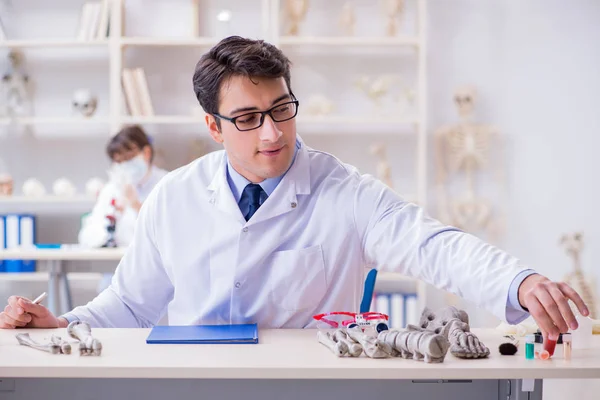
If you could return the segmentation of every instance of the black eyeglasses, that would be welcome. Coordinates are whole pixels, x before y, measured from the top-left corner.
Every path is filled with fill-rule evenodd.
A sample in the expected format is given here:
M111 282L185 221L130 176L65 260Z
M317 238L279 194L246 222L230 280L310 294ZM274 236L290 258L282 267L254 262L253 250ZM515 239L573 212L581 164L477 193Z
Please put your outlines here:
M279 104L266 111L258 111L244 114L231 118L220 115L215 113L214 116L229 121L234 124L239 131L247 131L256 129L262 126L266 115L269 115L274 122L283 122L292 119L297 115L299 103L298 99L284 103Z

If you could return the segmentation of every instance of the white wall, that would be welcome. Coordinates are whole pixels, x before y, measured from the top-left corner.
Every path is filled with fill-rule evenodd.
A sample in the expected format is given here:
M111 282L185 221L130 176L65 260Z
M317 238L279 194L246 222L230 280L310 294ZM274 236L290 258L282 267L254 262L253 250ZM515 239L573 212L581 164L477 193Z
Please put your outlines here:
M592 178L583 175L598 170L600 161L595 156L599 144L600 116L596 109L600 99L600 24L600 3L593 0L579 0L576 6L560 1L530 0L526 2L459 0L431 0L428 7L428 124L430 133L441 124L457 121L451 95L457 85L468 83L478 86L477 118L482 122L494 124L506 139L508 164L508 202L504 205L508 216L508 232L503 246L528 264L555 279L561 278L570 266L569 260L557 244L560 234L576 230L584 231L587 246L583 254L583 265L589 271L593 270L600 251L594 244L600 236L598 213L594 207L600 199L600 191ZM84 132L74 139L73 132L65 135L62 128L42 128L37 137L0 128L0 156L7 161L18 184L30 176L37 176L49 187L54 179L65 175L74 180L80 190L89 176L103 174L107 161L103 151L106 131L101 125L93 132ZM69 115L68 102L72 90L89 82L86 78L94 75L101 101L99 113L106 113L108 66L100 54L93 53L81 58L66 50L29 51L27 69L37 82L36 109L45 115ZM150 84L157 109L174 112L173 98L180 95L184 100L191 92L190 79L194 63L202 51L186 49L157 50L132 50L127 54L126 64L138 64L150 69ZM60 0L50 17L47 9L34 10L36 2L29 0L11 4L25 25L10 19L4 23L20 35L29 37L50 32L70 36L79 11L76 2ZM368 173L375 173L375 161L365 149L372 137L306 136L308 144L332 152ZM187 143L203 130L198 127L151 127L147 130L153 134L171 169L185 161ZM414 139L407 136L392 137L374 133L377 138L388 141L394 176L399 190L408 193L414 190L412 178ZM44 214L40 218L40 241L75 241L78 215L67 218ZM291 54L299 60L298 75L295 80L297 91L306 95L322 90L321 86L315 87L303 65L312 61L316 70L322 71L324 62L330 62L342 72L344 61L327 54L314 59ZM166 26L162 20L150 21L140 17L141 1L130 1L128 31L137 34L154 34L152 26ZM380 71L386 71L381 65L362 61L353 64L357 75L373 64ZM174 2L170 14L183 16L187 2ZM330 82L324 81L332 91L340 91L340 77ZM392 67L403 69L413 61L400 59ZM253 25L242 28L242 33L255 34L259 30ZM431 184L430 203L435 206L435 193ZM180 100L177 106L185 112L188 103ZM184 34L180 26L174 34Z

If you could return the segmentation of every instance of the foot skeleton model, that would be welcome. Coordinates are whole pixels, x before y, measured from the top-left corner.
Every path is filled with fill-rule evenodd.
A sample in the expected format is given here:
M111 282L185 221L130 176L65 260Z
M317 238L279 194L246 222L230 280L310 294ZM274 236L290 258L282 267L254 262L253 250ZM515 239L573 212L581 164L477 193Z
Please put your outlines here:
M79 349L80 355L87 355L100 356L102 349L102 345L100 341L92 336L90 327L88 323L77 321L73 321L68 325L67 330L68 334L75 339L79 340Z
M461 358L484 358L489 356L490 352L488 348L470 331L468 316L466 312L455 307L450 306L434 312L427 307L423 310L418 327L412 325L408 325L408 329L414 329L433 332L444 335L448 340L450 344L450 352L455 356Z
M590 277L586 277L581 267L580 260L580 254L583 248L582 233L577 232L571 235L566 234L562 236L560 243L565 249L567 253L573 260L573 268L571 272L565 276L563 280L578 292L588 307L590 314L590 318L595 319L597 318L596 310L597 302L595 294L594 285L589 283L591 281ZM578 313L576 306L572 303L571 304L576 316Z
M475 178L477 173L489 167L492 152L501 156L501 149L496 146L492 148L493 139L498 140L497 132L490 126L476 124L471 121L475 96L475 90L471 88L461 88L455 92L454 99L459 112L460 120L458 124L442 127L435 131L436 162L438 195L438 217L444 222L474 234L479 234L483 229L490 235L492 240L498 240L501 228L501 218L493 216L492 204L487 200L477 195L475 189ZM448 199L449 175L464 172L466 190L460 198L454 199ZM499 169L499 184L502 185L504 180Z
M416 329L409 329L405 330L393 330L383 331L379 333L378 338L388 344L403 358L411 358L418 361L422 360L427 363L439 363L443 362L449 348L450 344L448 340L444 335L429 331L423 331Z
M340 329L330 332L317 331L318 341L332 351L336 356L341 357L347 355L351 357L358 357L364 352L367 357L374 358L386 358L399 356L429 363L442 363L450 346L448 339L442 334L417 329L399 330L388 330L380 332L377 337L370 336L362 331L360 327Z

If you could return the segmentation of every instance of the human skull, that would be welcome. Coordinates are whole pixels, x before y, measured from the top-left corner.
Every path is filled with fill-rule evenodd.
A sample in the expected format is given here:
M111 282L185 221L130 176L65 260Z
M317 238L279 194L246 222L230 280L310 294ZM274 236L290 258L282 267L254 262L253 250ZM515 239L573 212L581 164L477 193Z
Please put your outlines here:
M28 178L24 183L22 189L24 195L30 197L40 197L46 194L45 186L38 180L34 178Z
M474 104L476 96L476 91L473 87L465 86L466 87L461 87L456 90L454 96L454 101L457 107L459 115L464 118L470 117L472 115L474 108Z
M84 116L87 117L91 117L94 113L96 109L97 105L97 101L96 97L92 95L90 91L86 89L79 89L74 92L73 97L73 108Z

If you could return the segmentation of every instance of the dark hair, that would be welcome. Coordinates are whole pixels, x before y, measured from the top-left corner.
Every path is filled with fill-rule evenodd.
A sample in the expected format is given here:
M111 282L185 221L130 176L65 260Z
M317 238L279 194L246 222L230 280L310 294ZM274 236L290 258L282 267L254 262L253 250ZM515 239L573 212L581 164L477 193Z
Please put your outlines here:
M201 57L195 68L193 79L193 88L197 99L206 113L213 114L218 113L219 97L219 92L222 84L232 76L239 75L248 77L277 78L283 77L291 94L290 61L281 50L273 45L262 40L256 40L248 39L237 36L231 36L222 40Z
M108 156L112 159L117 154L123 153L130 150L141 150L146 146L150 146L151 150L151 162L154 154L152 146L148 137L141 127L134 125L132 126L127 126L121 129L109 142L106 149Z

